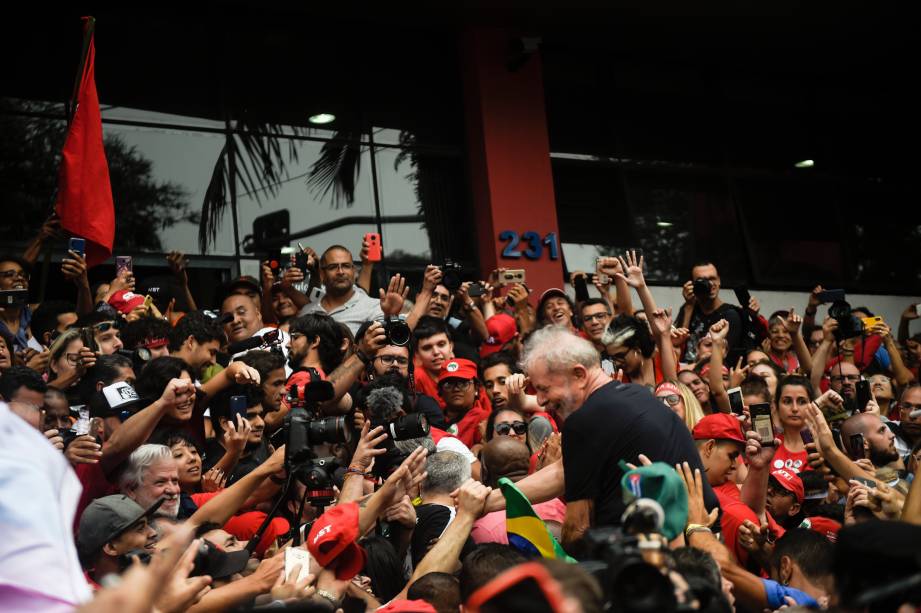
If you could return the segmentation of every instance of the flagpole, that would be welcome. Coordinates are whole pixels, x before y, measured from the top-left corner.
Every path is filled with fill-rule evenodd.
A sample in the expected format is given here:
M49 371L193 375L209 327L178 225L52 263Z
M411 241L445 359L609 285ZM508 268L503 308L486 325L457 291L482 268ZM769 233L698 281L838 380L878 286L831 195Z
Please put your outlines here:
M95 19L92 15L83 18L85 22L80 60L78 65L71 97L69 101L65 103L66 124L68 129L72 123L76 110L78 98L86 67L90 45L95 31ZM52 247L46 244L43 250L43 257L38 299L39 303L44 301L50 267ZM49 218L55 215L55 209L59 187L56 181L51 200Z

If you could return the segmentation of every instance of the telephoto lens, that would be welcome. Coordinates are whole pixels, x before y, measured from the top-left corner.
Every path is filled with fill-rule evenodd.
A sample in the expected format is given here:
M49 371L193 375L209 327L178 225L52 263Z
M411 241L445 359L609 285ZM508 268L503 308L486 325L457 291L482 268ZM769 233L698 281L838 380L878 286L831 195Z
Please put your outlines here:
M381 319L387 338L387 344L397 346L405 346L409 344L411 337L411 331L404 319L398 316L394 316Z
M711 284L709 280L704 278L700 278L693 281L693 292L696 296L703 297L708 296L711 290Z
M331 416L333 417L320 418L311 420L308 425L308 438L311 445L342 443L347 443L351 441L352 432L348 425L344 416Z

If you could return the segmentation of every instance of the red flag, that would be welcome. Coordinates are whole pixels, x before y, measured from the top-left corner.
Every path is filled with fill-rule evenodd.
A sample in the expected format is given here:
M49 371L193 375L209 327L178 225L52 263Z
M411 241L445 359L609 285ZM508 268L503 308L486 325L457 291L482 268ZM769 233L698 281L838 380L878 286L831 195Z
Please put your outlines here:
M77 105L63 149L58 196L56 208L64 229L76 236L86 239L86 259L88 268L100 264L111 256L115 231L114 207L108 167L104 151L100 108L95 84L94 69L95 53L93 35L91 34L84 66L76 99ZM88 19L85 28L91 27Z

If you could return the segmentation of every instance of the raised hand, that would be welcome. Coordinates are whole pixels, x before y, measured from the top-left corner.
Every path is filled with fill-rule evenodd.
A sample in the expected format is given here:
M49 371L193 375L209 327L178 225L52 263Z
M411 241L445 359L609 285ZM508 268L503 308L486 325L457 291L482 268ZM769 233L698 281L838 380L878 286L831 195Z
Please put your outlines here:
M166 257L169 266L172 272L184 285L188 285L187 266L188 263L183 252L174 250L169 253Z
M102 456L102 447L96 441L95 436L87 434L76 437L67 447L65 451L65 457L72 465L81 464L98 464L99 460Z
M623 272L614 273L614 276L626 282L629 287L638 288L645 286L645 281L642 270L644 258L641 255L637 261L635 251L628 251L625 258L619 258Z
M709 336L715 341L725 341L728 335L729 329L729 325L727 319L721 319L710 327Z
M661 337L671 334L672 328L671 309L665 309L659 308L651 313L647 313L647 317L651 328L654 334Z
M389 316L399 314L403 306L404 301L408 294L409 289L406 285L405 279L400 274L396 274L390 279L386 293L382 287L379 291L380 295L380 307L384 314Z
M358 348L363 354L369 358L373 358L377 354L379 350L387 344L387 335L383 325L379 322L373 322L368 328L359 343Z
M918 319L921 315L919 315L915 304L911 304L905 309L901 315L901 319L910 320Z
M820 294L825 290L821 285L817 285L812 291L809 297L808 304L809 308L816 308L820 305L825 303L820 299L819 293Z
M68 252L69 257L63 259L61 268L63 276L70 281L78 285L88 285L87 270L86 262L83 256L72 250Z
M404 496L384 511L383 516L386 521L398 523L403 526L411 529L415 527L417 520L417 515L408 494Z
M248 385L257 385L261 383L261 376L259 371L241 362L232 362L225 371L227 377L234 383Z
M795 313L794 307L790 307L787 318L783 319L783 324L788 333L792 336L796 336L798 334L803 321L801 316Z
M423 279L423 283L422 287L423 291L432 292L442 280L443 274L440 268L437 266L429 264L426 267Z
M388 434L384 433L384 429L381 425L370 430L370 421L365 421L361 428L361 434L354 454L350 463L350 466L365 472L370 470L374 457L385 454L387 449L378 447L387 439Z
M236 415L236 425L233 420L227 420L227 428L223 436L223 445L226 450L239 455L244 450L251 432L251 425L249 421L239 415Z
M619 258L615 257L598 257L597 272L606 274L610 277L614 277L615 275L623 272L624 268Z
M465 513L477 518L483 515L487 498L492 489L472 479L468 479L461 487L458 492L458 500L457 505L458 513Z
M208 471L202 476L201 483L202 492L214 492L222 490L225 487L228 476L221 469L214 467Z
M305 276L304 272L293 266L286 269L285 270L282 276L281 283L283 287L290 287L305 280Z

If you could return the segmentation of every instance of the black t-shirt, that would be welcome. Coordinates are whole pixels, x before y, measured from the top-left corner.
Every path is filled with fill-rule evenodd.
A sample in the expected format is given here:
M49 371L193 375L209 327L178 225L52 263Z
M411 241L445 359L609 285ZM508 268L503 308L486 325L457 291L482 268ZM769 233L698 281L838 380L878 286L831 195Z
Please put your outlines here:
M734 364L738 353L744 349L742 341L743 324L739 308L734 305L724 303L709 315L703 314L698 305L694 307L689 325L689 336L683 358L685 363L692 363L697 361L697 345L701 338L707 335L711 326L722 319L726 319L729 325L727 340L729 348L729 355L726 359L728 363ZM683 310L679 315L678 326L684 314Z
M671 466L686 461L694 468L703 469L697 449L685 424L675 413L658 400L643 386L612 381L592 393L582 406L566 418L562 432L562 445L565 480L565 494L567 501L590 499L594 501L595 525L619 525L625 508L620 482L624 473L618 465L619 460L636 464L638 455L645 454L651 461L662 461ZM705 499L708 510L717 507L718 501L708 483L704 479Z
M227 476L226 486L230 486L251 472L270 457L269 449L264 438L256 447L251 450L247 449L248 453L238 461L231 475ZM202 473L206 472L216 465L224 455L226 451L216 437L206 441L204 457L202 459Z
M444 430L447 426L443 412L435 399L425 394L416 394L415 405L416 412L424 414L430 425L437 428Z
M412 535L410 549L414 569L429 550L429 543L434 539L440 538L453 517L452 511L449 507L439 504L422 504L416 508L417 523ZM462 549L460 559L473 548L474 544L469 536Z

